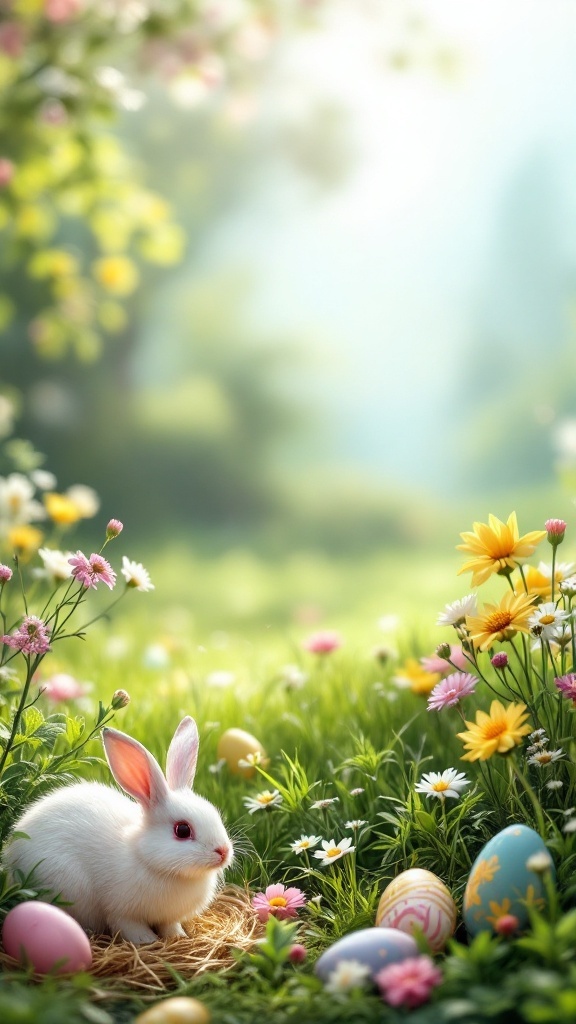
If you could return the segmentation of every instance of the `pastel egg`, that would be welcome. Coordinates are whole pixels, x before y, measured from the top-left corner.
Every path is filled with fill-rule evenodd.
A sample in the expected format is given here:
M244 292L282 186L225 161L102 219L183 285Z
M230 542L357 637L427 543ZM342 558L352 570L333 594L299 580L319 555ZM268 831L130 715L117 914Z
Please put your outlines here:
M526 862L535 854L549 854L541 837L532 829L522 824L512 824L493 837L483 848L473 864L464 895L463 916L467 931L472 937L482 931L497 931L496 925L499 918L513 914L518 920L518 928L523 928L529 923L528 903L542 909L546 904L546 892L541 874L529 869Z
M209 1024L211 1016L206 1006L195 998L187 997L173 997L162 1001L138 1015L135 1019L134 1024Z
M314 965L314 971L322 981L326 982L340 963L350 960L357 961L369 968L373 978L384 966L418 955L418 948L414 938L399 930L381 927L361 929L351 933L338 940L321 955Z
M400 930L412 935L415 930L420 930L426 938L432 950L436 952L443 949L448 939L454 932L457 914L456 905L448 889L442 880L432 872L424 869L414 868L403 872L390 882L381 895L376 916L376 925Z
M255 774L255 768L249 765L245 766L239 765L239 761L249 759L250 755L260 759L259 763L264 764L266 760L266 752L258 739L244 730L237 728L230 728L221 735L217 747L217 756L219 760L224 760L229 770L234 774L241 774L248 778Z
M72 917L56 906L42 901L28 901L15 906L6 916L2 931L2 940L5 953L24 964L30 964L39 975L52 972L68 974L89 968L92 961L91 947L86 933Z

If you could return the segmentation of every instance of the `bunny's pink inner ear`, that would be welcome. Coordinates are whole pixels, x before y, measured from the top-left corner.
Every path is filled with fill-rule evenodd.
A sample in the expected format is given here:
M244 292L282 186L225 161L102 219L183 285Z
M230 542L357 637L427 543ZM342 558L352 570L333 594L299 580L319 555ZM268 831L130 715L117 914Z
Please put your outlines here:
M122 732L109 728L105 728L102 735L105 750L110 767L115 779L124 790L145 806L149 806L161 799L166 790L166 784L159 765L142 744Z
M181 721L174 734L167 753L166 774L169 789L177 789L191 786L194 779L198 755L199 741L198 730L195 721L189 715Z

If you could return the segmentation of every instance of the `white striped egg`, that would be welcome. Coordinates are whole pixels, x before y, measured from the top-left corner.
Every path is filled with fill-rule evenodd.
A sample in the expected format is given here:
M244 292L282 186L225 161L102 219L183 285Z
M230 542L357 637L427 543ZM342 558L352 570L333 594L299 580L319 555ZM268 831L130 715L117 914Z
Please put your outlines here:
M376 925L389 928L395 928L412 935L415 930L421 930L434 952L442 950L455 929L457 912L455 903L447 887L437 875L425 869L413 868L403 872L390 882L381 895L376 916Z

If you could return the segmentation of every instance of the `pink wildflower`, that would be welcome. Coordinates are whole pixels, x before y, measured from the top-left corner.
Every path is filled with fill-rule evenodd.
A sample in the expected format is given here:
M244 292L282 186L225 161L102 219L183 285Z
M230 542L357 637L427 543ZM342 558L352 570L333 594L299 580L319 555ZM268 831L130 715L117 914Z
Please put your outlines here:
M507 653L503 651L499 651L492 657L491 662L492 666L498 669L502 669L507 667L509 659Z
M0 642L25 654L44 654L50 649L48 628L45 623L37 617L32 615L25 617L22 623L13 634L0 637Z
M96 588L99 581L102 582L112 590L116 581L116 574L112 569L108 561L99 554L93 552L88 559L82 552L78 551L75 556L68 559L69 563L73 566L72 571L72 576L76 578L81 584L88 588Z
M544 523L547 534L547 538L550 544L555 547L563 541L567 525L565 521L561 519L549 519Z
M510 914L506 914L497 918L494 927L497 934L505 938L509 938L518 931L520 923L517 916Z
M409 1009L416 1008L429 1000L432 990L442 981L442 975L431 958L425 955L421 955L416 957L408 958L401 962L392 964L379 971L375 976L375 981L385 1002L392 1006L403 1006Z
M453 672L455 667L461 670L466 670L470 664L463 651L459 645L450 645L450 650L449 659L441 657L438 654L427 657L421 657L420 662L426 671L432 673L442 673Z
M266 922L271 915L280 920L284 920L297 917L297 910L306 904L306 899L302 891L295 887L286 888L282 883L268 885L264 893L258 893L252 900L252 904L261 922Z
M25 32L23 27L16 21L5 21L0 26L0 51L10 57L16 59L20 56L24 48L25 40Z
M304 649L312 653L321 655L330 653L342 646L342 638L337 632L329 630L323 630L312 634L304 641L303 645Z
M111 519L107 525L106 532L106 536L107 540L115 539L122 532L123 528L123 523L116 519Z
M70 20L79 13L81 6L80 0L44 0L44 14L47 19L54 23L62 23Z
M73 676L66 673L57 673L52 676L41 683L40 687L42 694L53 702L73 700L85 696L88 691L87 687L76 680Z
M563 676L555 678L554 682L556 686L566 698L571 700L576 705L576 673L570 673Z
M451 674L437 684L432 691L428 699L428 710L440 711L448 707L452 707L459 703L462 698L472 694L478 681L477 677L469 673L457 672Z
M9 185L15 172L15 167L12 161L4 157L0 157L0 188L4 188Z
M13 573L11 569L5 564L0 564L0 585L9 582L12 577Z
M299 943L295 943L290 948L288 955L289 961L294 964L299 964L304 962L307 956L307 951L305 946Z

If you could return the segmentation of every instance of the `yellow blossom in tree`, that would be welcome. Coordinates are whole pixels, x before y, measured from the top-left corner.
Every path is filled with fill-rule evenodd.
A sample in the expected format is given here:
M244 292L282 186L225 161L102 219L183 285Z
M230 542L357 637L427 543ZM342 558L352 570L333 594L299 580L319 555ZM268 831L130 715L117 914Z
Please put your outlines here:
M425 669L420 662L413 658L408 658L403 665L396 673L393 678L393 682L400 688L410 689L412 693L421 694L428 694L440 680L442 678L441 673L430 672Z
M67 496L52 492L44 494L44 502L48 515L53 522L61 526L66 526L75 524L82 517L81 512L77 504Z
M43 539L43 534L41 530L28 524L23 524L12 528L8 533L8 544L11 549L22 558L25 559L39 549Z
M463 755L462 760L472 761L489 759L495 753L506 754L522 741L523 737L531 732L532 726L526 722L527 714L526 704L511 703L506 708L499 700L492 700L489 714L479 709L476 713L476 723L465 721L468 731L457 734L464 744L467 753Z
M506 524L490 513L488 524L476 522L473 525L473 532L464 532L460 535L465 543L457 545L457 550L461 550L472 555L459 570L458 575L469 571L473 572L472 585L477 586L486 581L492 573L508 574L526 558L532 555L536 547L547 535L545 530L533 531L520 538L518 527L516 513L512 511Z
M481 650L487 650L496 643L510 640L518 632L530 633L529 617L534 612L533 599L530 595L506 592L499 604L485 604L477 616L466 616L466 625L471 639L475 647Z
M100 285L107 291L115 295L126 296L132 293L138 285L139 279L138 270L134 264L128 257L120 255L112 255L101 258L93 263L94 276Z

